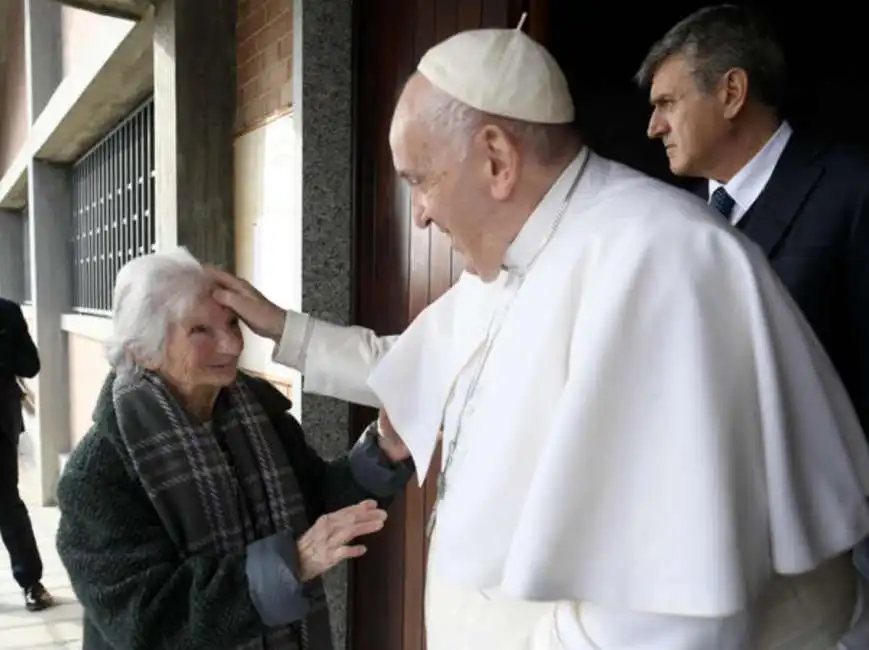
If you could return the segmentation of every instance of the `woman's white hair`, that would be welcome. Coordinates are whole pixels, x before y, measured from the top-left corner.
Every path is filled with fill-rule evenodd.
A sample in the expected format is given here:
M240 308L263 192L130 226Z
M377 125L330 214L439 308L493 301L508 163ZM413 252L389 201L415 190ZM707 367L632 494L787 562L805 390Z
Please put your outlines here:
M160 366L164 359L165 343L169 326L183 318L203 296L211 285L202 265L183 246L171 250L149 254L130 261L119 272L115 283L112 314L113 332L106 344L106 354L110 364L118 375L128 374L141 365Z

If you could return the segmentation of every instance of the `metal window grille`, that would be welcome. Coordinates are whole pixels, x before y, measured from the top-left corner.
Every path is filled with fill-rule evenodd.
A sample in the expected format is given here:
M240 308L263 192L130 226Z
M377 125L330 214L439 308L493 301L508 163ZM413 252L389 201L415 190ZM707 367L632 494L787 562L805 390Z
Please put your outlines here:
M155 250L155 223L153 211L155 191L154 138L154 106L152 97L131 114L98 144L74 164L72 170L73 226L72 240L73 278L73 307L78 312L104 314L111 310L114 281L120 268L130 260Z
M30 250L30 222L29 209L25 208L21 214L23 225L22 247L23 251L23 277L24 283L23 292L23 302L29 305L32 301L31 259Z

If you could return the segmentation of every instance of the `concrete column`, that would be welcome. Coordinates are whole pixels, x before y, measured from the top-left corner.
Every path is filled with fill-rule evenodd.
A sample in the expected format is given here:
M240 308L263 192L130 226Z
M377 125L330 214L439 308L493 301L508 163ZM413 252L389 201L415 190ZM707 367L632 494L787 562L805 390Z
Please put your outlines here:
M21 212L0 209L0 297L20 303L24 300L24 285L25 275L23 271L24 261L24 218Z
M28 166L28 205L30 224L29 238L31 293L35 317L35 327L32 333L40 354L41 371L33 385L36 396L36 415L33 428L29 430L40 480L39 497L43 504L54 503L54 492L59 470L59 453L69 448L69 416L68 361L65 335L61 329L61 315L70 309L71 293L69 247L69 233L71 218L71 200L67 170L34 160ZM61 5L53 0L25 0L26 59L28 76L28 109L31 123L36 121L62 80Z
M300 188L302 199L302 307L304 311L336 323L349 323L352 316L351 280L353 252L352 81L352 1L294 0L293 49L295 122L301 124L302 146L302 170ZM349 406L345 403L312 395L304 395L302 407L303 424L309 439L324 456L333 457L345 451L354 432L349 431ZM327 575L326 585L332 619L335 648L345 648L347 644L347 567L343 566Z
M236 0L164 0L157 5L155 17L154 77L155 93L156 212L158 219L157 245L160 249L183 244L201 260L233 269L235 254L233 207L233 138L236 97L235 76L235 40Z
M28 107L31 124L37 119L62 80L63 76L61 20L62 5L54 0L25 0L25 27L28 77L30 89Z
M28 204L30 212L30 247L32 292L35 315L35 329L32 333L40 354L41 370L35 383L36 401L36 430L32 432L34 451L40 478L40 498L43 504L51 504L54 500L54 490L59 470L59 453L68 451L70 440L69 372L66 334L61 329L61 316L70 311L72 293L70 268L71 200L69 172L67 168L33 160L28 169Z

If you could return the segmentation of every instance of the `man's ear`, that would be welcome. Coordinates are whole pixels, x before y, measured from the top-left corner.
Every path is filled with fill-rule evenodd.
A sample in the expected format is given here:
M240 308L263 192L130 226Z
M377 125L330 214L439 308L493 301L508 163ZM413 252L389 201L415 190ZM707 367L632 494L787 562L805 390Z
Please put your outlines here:
M747 72L741 68L732 68L725 73L719 85L719 96L722 101L724 108L724 117L731 119L740 113L747 101L749 90L749 80Z
M487 125L481 129L479 135L485 148L486 162L486 170L490 185L490 191L493 199L500 201L506 200L512 193L518 179L519 169L521 165L521 158L519 150L512 138L504 129L496 125Z

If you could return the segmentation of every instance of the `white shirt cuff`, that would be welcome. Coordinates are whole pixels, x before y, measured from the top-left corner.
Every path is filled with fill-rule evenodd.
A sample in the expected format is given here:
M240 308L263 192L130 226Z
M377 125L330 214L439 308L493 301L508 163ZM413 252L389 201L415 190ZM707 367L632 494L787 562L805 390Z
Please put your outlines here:
M304 373L304 368L307 349L315 322L309 315L288 310L286 314L283 332L280 339L273 352L272 358L276 362Z
M295 369L304 375L303 392L331 397L361 405L379 408L379 402L367 386L367 378L379 358L389 347L396 337L379 337L372 331L363 327L335 325L298 312L287 311L283 333L273 352L272 358L277 363Z

